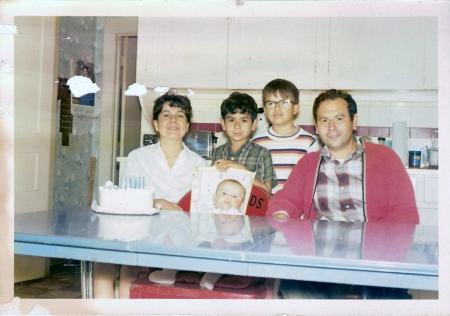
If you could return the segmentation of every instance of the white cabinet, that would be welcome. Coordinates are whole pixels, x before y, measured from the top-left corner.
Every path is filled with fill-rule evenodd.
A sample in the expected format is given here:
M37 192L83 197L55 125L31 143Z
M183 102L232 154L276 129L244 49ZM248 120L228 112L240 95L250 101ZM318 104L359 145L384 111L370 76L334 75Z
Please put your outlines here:
M434 23L432 18L414 17L378 17L376 18L331 18L330 27L330 67L329 72L330 87L346 89L421 89L425 87L424 74L431 78L426 81L430 89L433 85L432 79L436 77L436 70L434 66L437 62L436 54L437 50L436 42L428 36L438 29L429 25ZM428 66L428 72L424 69ZM433 87L436 88L436 81Z
M337 18L274 18L230 18L228 69L228 88L247 88L260 89L270 80L279 77L293 81L300 89L323 89L330 88L355 89L437 89L437 19L430 17L392 17L358 18L353 17Z
M424 89L437 89L438 85L438 73L437 68L438 52L437 48L438 44L437 20L429 17L430 18L423 18L425 26L424 47L425 52L424 53L425 62L424 73Z
M274 18L231 18L229 29L229 44L227 89L262 89L267 82L276 78L281 78L293 81L300 89L326 88L328 81L328 29L329 18L294 18L290 17Z
M166 86L178 88L222 88L226 86L227 59L227 45L228 23L226 18L179 18L163 18L139 17L137 64L137 81L149 87L160 86Z
M137 81L149 86L166 86L184 88L242 89L261 89L269 81L275 78L284 78L294 82L301 89L324 89L328 88L357 89L437 89L437 19L433 17L313 17L230 17L211 17L167 18L139 17Z
M407 169L412 181L415 193L417 206L419 210L420 219L420 223L428 225L437 226L438 222L438 170Z

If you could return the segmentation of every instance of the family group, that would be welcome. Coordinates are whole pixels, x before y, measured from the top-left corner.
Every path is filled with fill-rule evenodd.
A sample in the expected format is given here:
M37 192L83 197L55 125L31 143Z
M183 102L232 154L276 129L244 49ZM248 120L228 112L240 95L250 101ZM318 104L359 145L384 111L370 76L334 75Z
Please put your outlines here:
M245 93L233 92L221 103L221 125L228 141L214 150L212 154L212 165L221 171L231 168L244 169L255 173L254 184L272 194L266 215L272 221L283 222L290 218L356 222L375 222L418 223L419 219L412 185L404 166L396 154L387 146L362 141L355 135L358 125L357 105L351 94L341 90L331 89L320 93L314 100L312 112L314 119L316 135L311 134L294 123L300 112L299 90L292 82L282 79L276 79L269 82L262 91L262 105L270 127L256 135L258 106L253 97ZM136 149L129 154L124 173L126 177L145 176L145 181L154 187L154 205L164 210L183 211L176 203L191 189L194 169L208 165L205 160L185 146L183 138L187 132L193 115L190 101L187 97L169 92L156 99L153 108L153 125L160 138L158 143ZM113 280L120 274L119 297L129 297L129 283L136 278L140 268L97 263L94 268L94 297L99 298L114 297ZM239 205L243 198L237 189L229 194L223 190L221 199L230 205ZM166 271L173 277L176 272Z

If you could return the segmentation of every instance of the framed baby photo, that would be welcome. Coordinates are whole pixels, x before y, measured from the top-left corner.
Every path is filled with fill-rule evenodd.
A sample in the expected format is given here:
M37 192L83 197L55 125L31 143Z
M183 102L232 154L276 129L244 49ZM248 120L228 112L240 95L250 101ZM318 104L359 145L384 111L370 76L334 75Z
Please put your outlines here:
M255 175L255 173L246 170L230 168L224 171L219 171L215 166L209 167L199 168L195 171L193 185L192 183L191 203L190 208L191 212L201 212L234 215L245 215Z

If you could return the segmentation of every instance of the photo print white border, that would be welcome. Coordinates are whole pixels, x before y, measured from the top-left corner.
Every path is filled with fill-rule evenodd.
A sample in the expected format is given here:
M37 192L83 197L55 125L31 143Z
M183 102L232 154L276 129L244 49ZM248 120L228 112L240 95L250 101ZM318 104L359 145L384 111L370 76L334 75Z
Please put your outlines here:
M319 16L334 17L430 16L438 18L439 52L439 89L438 93L439 113L439 129L443 136L450 134L448 119L450 115L450 107L448 103L450 96L450 87L448 83L450 72L450 3L445 1L363 2L347 1L217 1L212 6L202 1L171 2L166 0L156 0L149 3L141 1L111 1L106 8L100 1L79 0L75 3L53 0L43 0L38 2L12 1L0 2L0 20L2 25L14 25L14 18L20 16L57 16L84 15L158 17L179 16L194 17L262 17L274 16L299 17L315 17ZM448 280L450 275L450 232L447 228L447 224L450 220L450 199L448 194L450 179L449 159L442 159L442 167L439 171L439 262L439 299L406 301L386 300L333 300L326 303L322 300L247 300L244 305L241 300L190 300L188 304L183 300L102 300L20 299L22 313L27 313L37 302L47 308L53 315L62 314L147 314L154 311L162 315L184 314L203 315L215 315L220 311L226 310L228 314L258 314L263 315L298 314L300 310L303 315L359 315L392 314L394 310L397 315L442 315L450 311L450 288ZM12 140L14 135L13 115L14 97L14 76L0 71L2 86L0 97L0 137L1 141L0 152L4 158L0 168L3 179L0 183L0 204L4 212L0 212L0 237L5 245L0 251L0 305L14 299L13 233L14 227L14 180L14 144ZM1 35L0 40L0 58L12 66L14 62L14 46L13 35ZM450 157L450 142L441 142L439 150L441 157Z

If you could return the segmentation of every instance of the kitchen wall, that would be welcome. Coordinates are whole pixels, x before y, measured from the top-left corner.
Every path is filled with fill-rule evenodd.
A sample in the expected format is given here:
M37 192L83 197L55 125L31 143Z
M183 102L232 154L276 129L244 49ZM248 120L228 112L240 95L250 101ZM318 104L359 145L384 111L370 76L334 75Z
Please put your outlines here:
M437 120L437 90L409 90L405 91L371 90L349 90L358 105L358 117L359 125L357 134L361 136L366 135L376 137L391 137L392 123L396 121L406 121L409 128L410 147L415 148L431 144L430 138L434 130L438 127ZM207 130L217 132L221 132L220 121L220 104L233 90L210 90L194 89L194 95L190 95L194 114L191 126L191 130ZM295 122L314 133L312 110L313 102L321 90L300 90L300 114ZM257 102L259 107L262 107L261 90L240 90L253 96ZM147 122L143 121L142 134L153 133ZM155 96L144 98L147 109L151 112L151 105ZM178 89L179 93L186 94L186 89Z
M250 93L261 107L261 88L270 80L278 77L292 80L301 90L301 113L296 122L313 132L312 104L315 97L322 91L329 88L341 88L351 92L358 104L359 116L359 135L390 137L393 121L406 121L409 128L410 149L430 143L429 137L437 127L437 20L429 17L397 18L187 18L139 18L138 40L137 81L149 87L166 86L177 89L181 93L187 93L188 88L196 93L190 96L194 109L192 129L220 131L218 123L220 119L219 106L229 93L238 89ZM155 93L144 97L144 105L150 113ZM143 120L142 134L152 133L152 128Z

